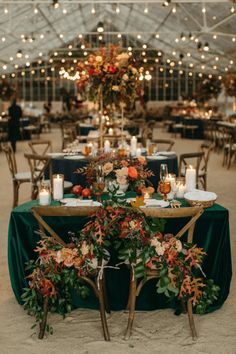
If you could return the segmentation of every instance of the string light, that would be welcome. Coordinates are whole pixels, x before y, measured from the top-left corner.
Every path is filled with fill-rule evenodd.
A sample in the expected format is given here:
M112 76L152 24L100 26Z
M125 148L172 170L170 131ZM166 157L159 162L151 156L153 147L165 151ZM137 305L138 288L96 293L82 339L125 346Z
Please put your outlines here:
M5 7L4 10L4 14L8 14L8 12L9 12L7 7Z
M144 9L144 13L147 14L148 14L148 6L146 5Z
M233 5L230 10L231 13L234 13L235 11L235 9Z
M118 4L117 3L116 9L117 10L115 10L118 15L120 12L120 8Z
M62 39L64 37L63 34L61 34L58 36Z
M158 39L159 39L160 35L158 33L154 36Z
M59 8L59 4L58 0L53 0L52 3L54 9L58 9Z
M34 14L38 14L38 8L36 7L34 7Z
M172 13L176 13L176 10L177 12L175 5L172 9Z
M44 39L44 34L41 34L40 37L40 39Z
M121 38L122 36L119 32L117 35L117 38Z
M7 41L6 40L5 36L4 38L3 36L1 40L3 41L1 42L3 42Z
M4 69L2 70L6 70L7 69L7 65L5 63L2 68Z
M162 5L162 6L166 7L169 6L169 5L171 1L172 0L165 0Z
M67 9L63 8L62 12L64 13L62 14L67 14Z
M213 35L213 39L217 39L217 35Z
M206 13L206 8L204 6L202 9L202 13L206 14L204 13Z
M93 6L92 5L91 13L94 14L96 13L95 7Z

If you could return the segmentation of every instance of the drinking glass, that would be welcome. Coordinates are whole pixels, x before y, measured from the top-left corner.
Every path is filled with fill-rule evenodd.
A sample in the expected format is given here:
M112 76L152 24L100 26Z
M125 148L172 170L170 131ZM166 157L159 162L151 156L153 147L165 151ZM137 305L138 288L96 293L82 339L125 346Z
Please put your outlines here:
M93 182L93 189L94 193L96 196L97 201L100 202L101 202L101 196L104 190L105 186L105 180L103 176L98 176L95 182Z
M159 182L159 186L158 190L163 196L163 198L166 202L167 198L167 193L168 195L171 191L171 183L169 182L164 181L166 180L162 180Z
M160 179L161 181L165 181L165 180L168 175L168 168L167 164L161 164L160 167Z

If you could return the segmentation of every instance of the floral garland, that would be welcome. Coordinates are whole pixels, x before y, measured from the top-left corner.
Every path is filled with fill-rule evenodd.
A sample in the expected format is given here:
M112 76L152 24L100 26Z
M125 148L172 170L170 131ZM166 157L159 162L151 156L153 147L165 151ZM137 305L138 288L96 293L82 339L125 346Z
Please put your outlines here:
M194 97L196 100L196 101L204 103L204 102L208 101L213 98L215 98L216 99L220 93L222 89L222 85L221 81L215 78L209 79L207 78L202 81L201 81L197 87Z
M119 107L121 102L124 102L128 106L134 102L135 98L139 96L140 90L139 73L136 67L135 60L126 53L121 53L119 47L113 46L109 48L103 48L98 52L94 54L90 54L86 60L78 63L78 70L80 74L80 78L77 83L79 89L81 93L85 93L89 99L98 102L100 101L102 96L104 106L114 104Z
M152 171L145 168L147 164L146 158L142 156L135 158L126 158L120 157L116 154L102 154L96 158L92 158L87 166L76 170L77 173L82 173L86 175L88 185L92 185L92 184L96 179L97 175L103 175L105 179L113 181L119 185L124 185L129 184L130 188L136 190L151 184L148 178L154 175Z
M190 300L198 313L204 313L207 309L217 298L220 288L214 284L213 280L207 280L201 268L202 261L206 254L203 250L195 245L180 241L171 234L163 234L164 221L147 217L140 209L129 204L125 201L121 201L113 196L111 200L106 202L96 213L79 233L78 237L73 237L72 242L65 247L57 243L53 238L46 238L40 241L36 250L39 256L36 261L30 261L27 269L32 272L28 277L30 287L25 289L22 298L25 309L36 317L36 321L41 321L43 314L43 304L45 297L49 297L49 311L58 312L64 316L72 310L71 288L76 289L81 297L88 295L88 290L80 280L80 276L92 274L98 267L99 262L109 262L109 252L112 244L117 250L120 261L131 265L134 270L135 278L145 277L147 270L158 270L160 275L156 285L158 293L162 293L168 297L186 300ZM52 334L52 328L48 324L46 328Z

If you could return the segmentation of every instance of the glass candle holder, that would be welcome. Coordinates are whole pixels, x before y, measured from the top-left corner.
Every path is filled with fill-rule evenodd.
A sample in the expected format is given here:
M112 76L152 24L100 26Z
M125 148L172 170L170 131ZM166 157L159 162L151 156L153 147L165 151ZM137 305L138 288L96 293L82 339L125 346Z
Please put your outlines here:
M56 174L52 176L52 180L53 194L53 199L55 200L59 200L63 199L64 189L64 175L62 174Z
M96 196L96 198L98 202L101 202L101 196L105 188L105 181L104 177L97 177L96 181L94 182L93 183L93 191Z
M48 184L44 182L43 181L40 185L39 190L39 196L38 194L39 201L39 205L43 206L50 205L51 201L51 191L50 184Z

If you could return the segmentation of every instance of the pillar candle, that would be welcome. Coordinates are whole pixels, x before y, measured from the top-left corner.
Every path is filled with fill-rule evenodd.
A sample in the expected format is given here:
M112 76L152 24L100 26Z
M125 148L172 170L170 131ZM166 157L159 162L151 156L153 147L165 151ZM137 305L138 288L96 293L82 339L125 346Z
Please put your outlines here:
M175 187L175 176L171 174L168 174L166 178L166 181L171 183L171 190L174 191Z
M53 199L55 200L59 200L63 198L64 184L64 180L63 175L60 175L58 174L53 176Z
M185 175L186 183L186 188L187 192L191 191L195 189L196 189L196 169L195 169L190 165L186 170L186 177Z
M177 184L177 188L178 188L176 193L176 197L178 198L182 198L184 197L185 189L186 191L186 186L183 184L179 184L181 183Z
M39 191L39 205L49 205L50 203L50 192L48 190L44 189L43 189Z
M110 151L110 141L108 140L106 140L104 144L104 151L105 153L109 153Z
M131 155L134 156L135 156L137 148L137 139L134 135L131 139Z
M136 151L136 157L142 156L141 155L141 148L137 148Z
M108 135L112 136L113 134L113 128L109 128L108 133Z

